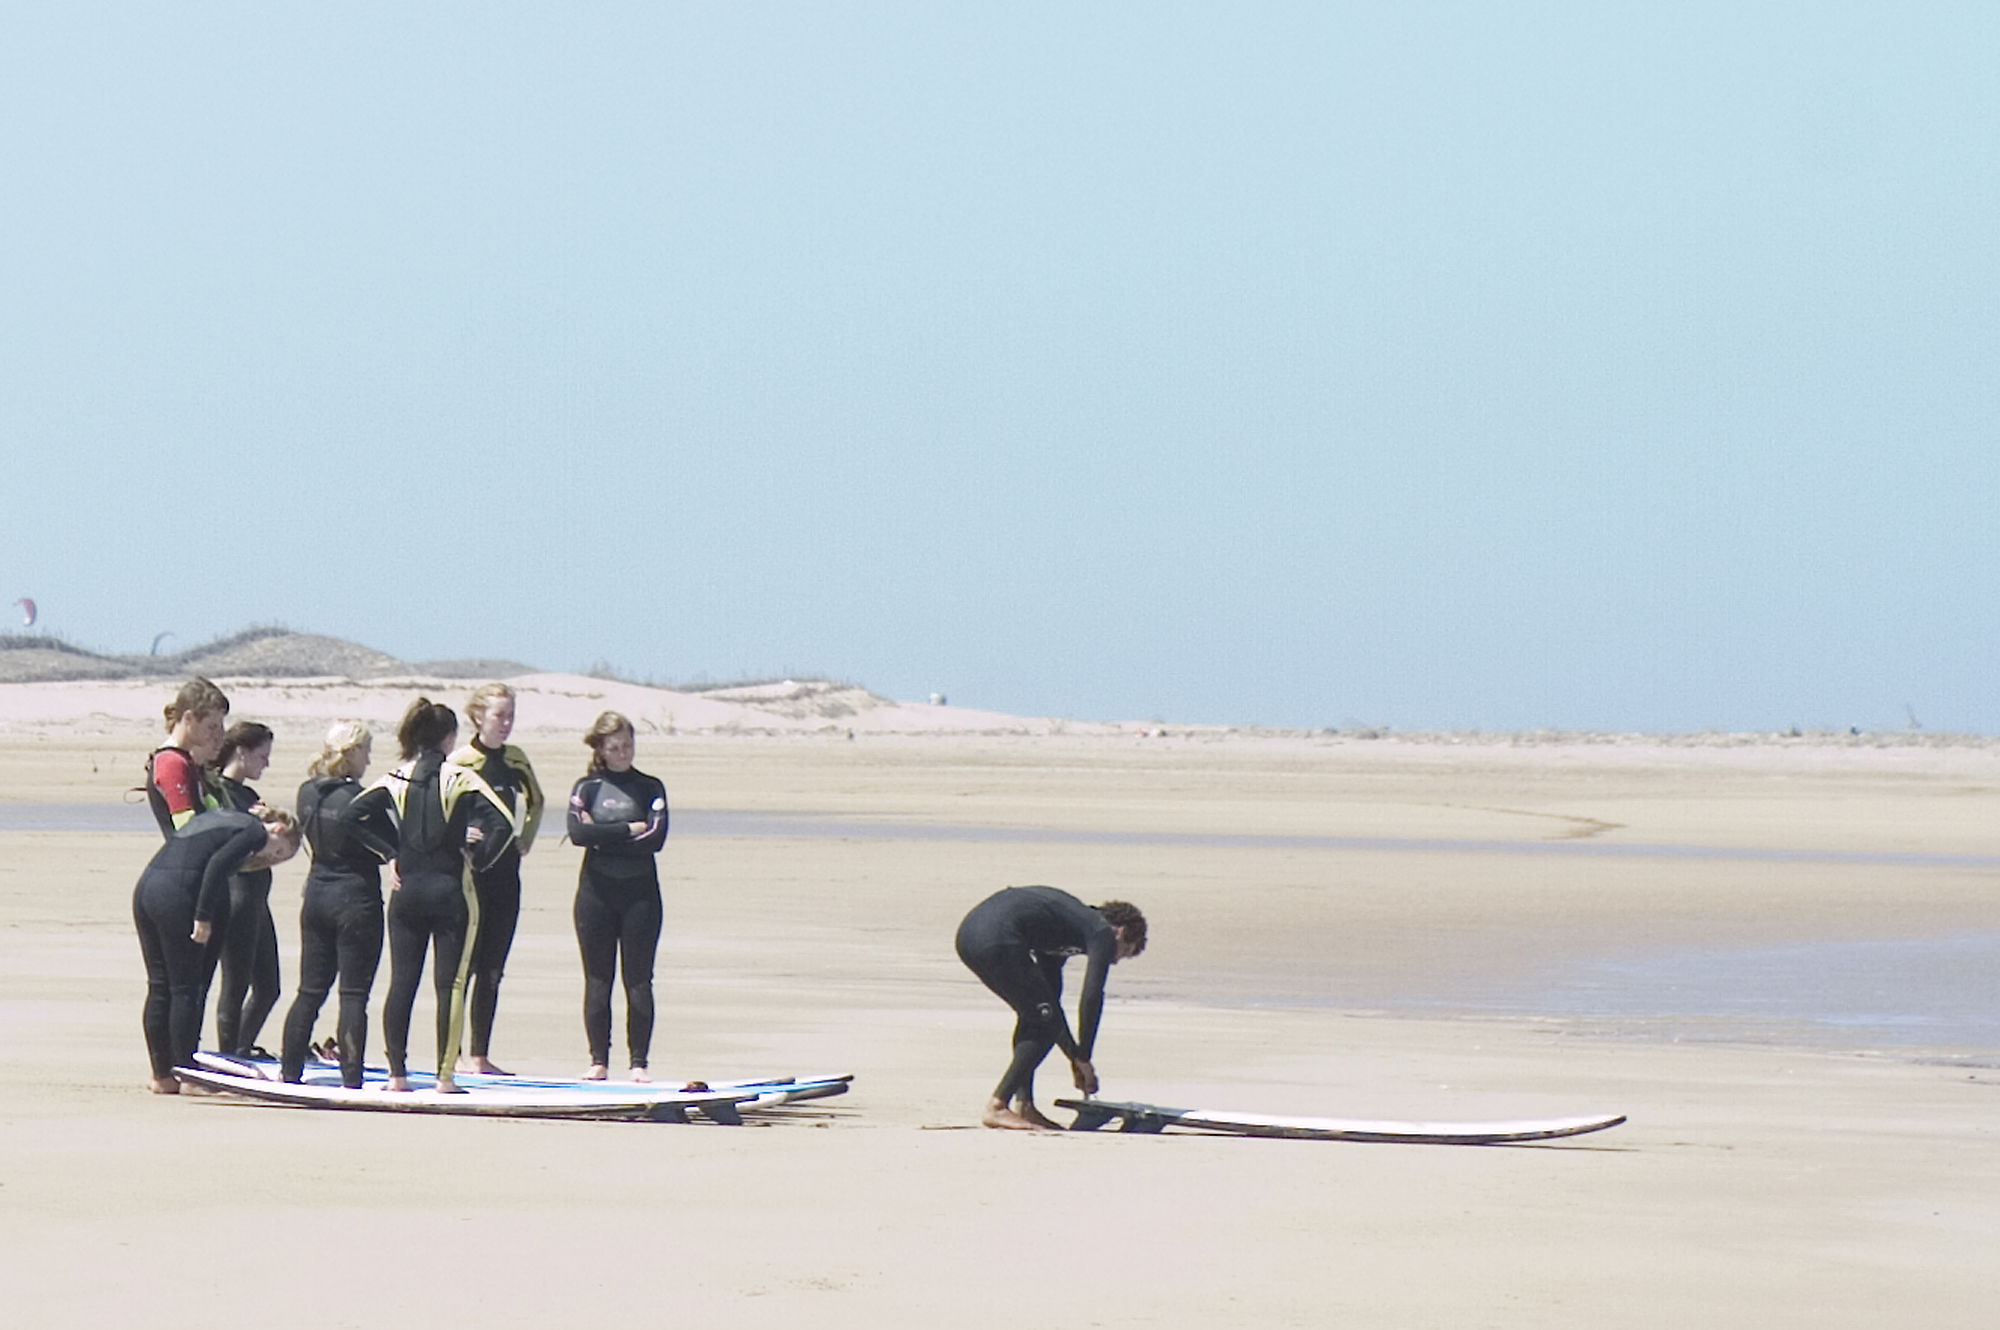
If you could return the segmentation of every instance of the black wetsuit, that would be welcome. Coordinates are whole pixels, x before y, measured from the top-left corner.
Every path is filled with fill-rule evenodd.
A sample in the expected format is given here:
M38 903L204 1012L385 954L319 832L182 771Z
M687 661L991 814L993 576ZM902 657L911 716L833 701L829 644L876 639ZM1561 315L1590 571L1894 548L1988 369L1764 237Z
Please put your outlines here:
M170 1079L176 1066L188 1065L198 1045L210 950L190 938L196 923L208 922L218 935L227 925L230 877L267 843L267 831L257 818L232 810L212 810L199 814L168 838L139 878L133 897L134 920L147 972L147 994L141 1019L155 1079Z
M542 796L526 758L518 747L489 748L475 738L471 744L452 753L452 760L478 773L514 817L520 833L498 860L474 873L474 887L478 903L479 926L474 939L470 973L469 1052L475 1059L488 1056L500 985L517 928L521 902L521 859L530 846L541 814Z
M474 772L447 762L442 753L429 749L353 799L341 817L342 824L385 859L395 858L399 880L384 911L392 974L384 1009L385 1054L392 1075L405 1076L411 1015L429 947L432 952L437 1005L438 1073L449 1076L457 1059L464 1022L464 996L471 941L478 925L477 900L470 872L490 865L510 846L514 824L494 794ZM477 842L468 841L467 833L476 826L483 834Z
M1013 1036L1013 1059L993 1095L1004 1104L1017 1096L1032 1098L1034 1072L1054 1046L1073 1059L1090 1060L1101 1016L1105 980L1117 954L1118 932L1093 908L1066 892L1047 886L1007 887L974 907L958 927L955 946L962 961L1018 1014ZM1060 1005L1063 965L1068 956L1085 954L1088 965L1079 1004L1080 1036L1073 1036Z
M268 902L274 877L270 869L236 875L231 878L229 922L220 943L220 982L216 1019L217 1045L225 1054L248 1055L279 996L280 977L277 935ZM262 800L249 785L221 776L222 786L237 811L247 811Z
M635 768L622 772L595 770L576 783L570 798L567 823L569 839L585 849L573 914L585 976L584 1018L591 1065L608 1065L611 1033L611 991L615 976L621 968L627 1008L627 1041L631 1067L647 1067L655 1013L652 978L663 913L655 858L668 836L669 816L664 784ZM632 823L644 823L641 834L633 835Z
M378 856L341 824L340 815L363 789L357 780L323 775L306 781L299 789L297 811L312 863L303 888L299 990L285 1021L282 1050L282 1074L287 1081L299 1081L309 1049L313 1024L337 978L339 994L336 1036L344 1085L357 1088L362 1084L368 1001L383 945L384 927Z

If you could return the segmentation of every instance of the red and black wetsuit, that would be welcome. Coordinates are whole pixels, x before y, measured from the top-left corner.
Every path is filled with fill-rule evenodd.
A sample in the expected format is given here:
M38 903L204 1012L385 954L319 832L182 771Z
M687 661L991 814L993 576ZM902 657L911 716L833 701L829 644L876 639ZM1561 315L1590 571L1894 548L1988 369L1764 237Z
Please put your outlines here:
M150 754L147 761L145 790L149 805L163 836L170 837L199 813L228 805L211 785L202 767L182 748L166 744Z

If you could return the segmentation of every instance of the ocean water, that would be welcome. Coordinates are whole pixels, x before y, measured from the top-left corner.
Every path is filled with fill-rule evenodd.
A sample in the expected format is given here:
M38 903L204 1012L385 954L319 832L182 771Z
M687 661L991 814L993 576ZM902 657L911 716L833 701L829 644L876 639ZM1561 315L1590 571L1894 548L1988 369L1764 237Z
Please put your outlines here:
M1457 983L1450 995L1396 992L1322 1002L1292 994L1270 994L1271 1003L1369 1007L1393 1014L1463 1014L1552 1020L1569 1030L1628 1038L1774 1043L1850 1049L1870 1048L2000 1060L2000 930L1903 939L1815 942L1748 948L1636 948L1523 978ZM675 836L762 837L1366 851L1836 863L1909 867L2000 867L1997 856L1742 849L1602 842L1503 842L1226 834L1089 832L888 822L828 816L691 809L674 815ZM0 832L148 832L154 827L144 803L0 804Z

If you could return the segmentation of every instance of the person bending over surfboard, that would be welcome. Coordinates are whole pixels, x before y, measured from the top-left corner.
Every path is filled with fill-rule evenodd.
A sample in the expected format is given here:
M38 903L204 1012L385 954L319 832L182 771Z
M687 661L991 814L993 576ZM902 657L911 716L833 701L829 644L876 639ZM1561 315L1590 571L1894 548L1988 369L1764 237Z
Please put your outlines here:
M180 1092L173 1068L190 1064L198 1044L210 949L215 945L218 925L226 927L232 875L267 868L290 859L300 845L297 824L289 812L261 807L257 814L218 809L199 813L171 834L138 879L133 900L134 920L147 973L147 994L141 1018L152 1068L151 1089L159 1095Z
M1059 1129L1033 1103L1033 1080L1037 1067L1058 1046L1070 1060L1075 1086L1088 1096L1096 1093L1099 1081L1091 1060L1102 1011L1104 986L1111 964L1144 952L1148 924L1139 908L1116 900L1092 908L1067 892L1048 886L1007 887L975 906L961 922L955 939L958 956L987 986L1016 1012L1012 1060L981 1114L983 1126L1010 1129ZM1060 1005L1062 969L1067 957L1082 954L1088 962L1078 1006L1079 1034L1073 1035Z

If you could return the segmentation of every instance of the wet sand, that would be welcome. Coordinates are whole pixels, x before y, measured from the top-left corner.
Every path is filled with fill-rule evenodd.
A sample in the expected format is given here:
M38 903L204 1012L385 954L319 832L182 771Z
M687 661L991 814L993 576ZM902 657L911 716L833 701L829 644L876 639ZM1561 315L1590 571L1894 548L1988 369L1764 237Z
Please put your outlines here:
M856 1091L801 1121L763 1128L414 1120L146 1096L129 889L155 842L150 830L35 829L31 809L111 808L136 778L145 730L107 725L104 732L0 735L0 1006L0 1183L10 1306L27 1325L207 1325L257 1307L310 1327L441 1317L512 1326L643 1315L774 1323L1016 1325L1026 1317L1109 1325L1848 1326L1989 1324L1989 1250L2000 1233L2000 1054L1967 1019L1899 1039L1831 1022L1883 949L1924 956L1994 932L2000 760L1984 750L1719 750L1358 744L1218 738L642 738L640 764L666 779L682 821L667 850L655 1066L670 1075L853 1070ZM1008 1017L951 956L952 926L986 892L1025 881L1142 903L1154 945L1115 973L1099 1056L1108 1096L1257 1111L1461 1120L1623 1110L1630 1125L1569 1143L1497 1150L1177 1137L1016 1137L968 1125L1004 1061ZM503 998L495 1056L522 1071L580 1070L580 981L568 916L577 853L548 836L526 863L526 907ZM1780 1019L1713 1000L1731 956L1775 993ZM558 795L580 766L575 738L529 731L524 742ZM287 985L294 976L299 863L274 890ZM1968 1012L1981 966L1917 963ZM265 792L290 797L307 752L286 733ZM1042 1097L1068 1090L1052 1064Z

